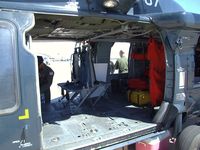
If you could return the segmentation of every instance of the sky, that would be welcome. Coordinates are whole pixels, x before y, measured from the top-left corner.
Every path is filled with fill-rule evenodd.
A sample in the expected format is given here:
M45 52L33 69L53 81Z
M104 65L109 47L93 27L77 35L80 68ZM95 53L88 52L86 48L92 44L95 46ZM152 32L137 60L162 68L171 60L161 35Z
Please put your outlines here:
M175 0L178 4L182 6L187 12L191 12L195 13L200 14L200 7L199 9L200 4L200 0Z
M61 59L61 58L65 58L70 59L72 53L73 53L75 45L75 42L61 40L57 41L59 40L52 41L54 40L48 41L41 41L38 40L34 41L33 42L31 46L31 50L37 54L44 54L49 56L50 57Z

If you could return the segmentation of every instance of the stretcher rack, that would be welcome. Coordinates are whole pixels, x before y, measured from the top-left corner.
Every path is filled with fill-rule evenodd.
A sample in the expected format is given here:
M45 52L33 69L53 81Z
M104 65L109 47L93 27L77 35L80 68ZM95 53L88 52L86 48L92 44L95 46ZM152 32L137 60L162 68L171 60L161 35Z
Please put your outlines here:
M73 83L68 83L64 82L66 83L58 83L58 86L61 87L61 92L62 98L59 100L62 101L65 97L67 101L67 103L72 103L76 106L76 110L75 108L76 112L86 100L90 98L94 98L92 103L92 107L94 107L96 104L105 94L110 85L110 84L103 82L99 82L98 84L94 84L94 86L89 88L85 88L80 85L81 84ZM80 98L79 103L76 103L75 100L80 94ZM73 94L68 94L71 92Z

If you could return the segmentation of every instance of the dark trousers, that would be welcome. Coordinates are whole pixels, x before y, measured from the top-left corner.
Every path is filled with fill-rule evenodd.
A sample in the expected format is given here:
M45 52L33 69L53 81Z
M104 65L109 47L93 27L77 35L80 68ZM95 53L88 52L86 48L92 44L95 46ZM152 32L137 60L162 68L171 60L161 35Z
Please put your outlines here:
M51 96L50 89L46 90L43 94L44 94L45 101L45 104L49 104L51 99Z

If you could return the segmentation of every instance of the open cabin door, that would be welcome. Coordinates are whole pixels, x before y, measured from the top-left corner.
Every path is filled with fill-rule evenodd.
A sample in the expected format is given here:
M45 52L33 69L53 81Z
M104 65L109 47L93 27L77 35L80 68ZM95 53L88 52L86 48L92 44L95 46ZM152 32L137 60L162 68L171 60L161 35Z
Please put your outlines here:
M39 106L37 101L38 97L37 90L38 83L37 74L37 70L34 56L29 52L25 36L25 32L33 26L34 22L34 15L29 13L5 11L1 11L0 14L0 66L0 108L0 143L1 147L0 149L15 150L21 149L26 150L39 150L41 147L41 116L39 109L38 111Z

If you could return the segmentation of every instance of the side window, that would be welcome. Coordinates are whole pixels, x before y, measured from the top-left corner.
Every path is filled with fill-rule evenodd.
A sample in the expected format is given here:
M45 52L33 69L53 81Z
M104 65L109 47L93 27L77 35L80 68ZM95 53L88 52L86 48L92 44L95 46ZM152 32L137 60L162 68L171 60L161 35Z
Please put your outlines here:
M128 57L130 45L130 43L124 42L115 42L111 49L110 58L110 74L129 73L128 72Z
M16 37L15 26L8 22L4 21L0 21L0 36L1 34L0 38L0 76L0 115L5 114L11 113L17 110L17 109L19 105L19 101L18 94L19 96L18 87L17 73L16 56L16 47L15 42L18 40L14 39Z
M194 82L196 84L200 84L200 37L199 39L195 49L194 56L195 66L195 70L194 77L195 75Z

